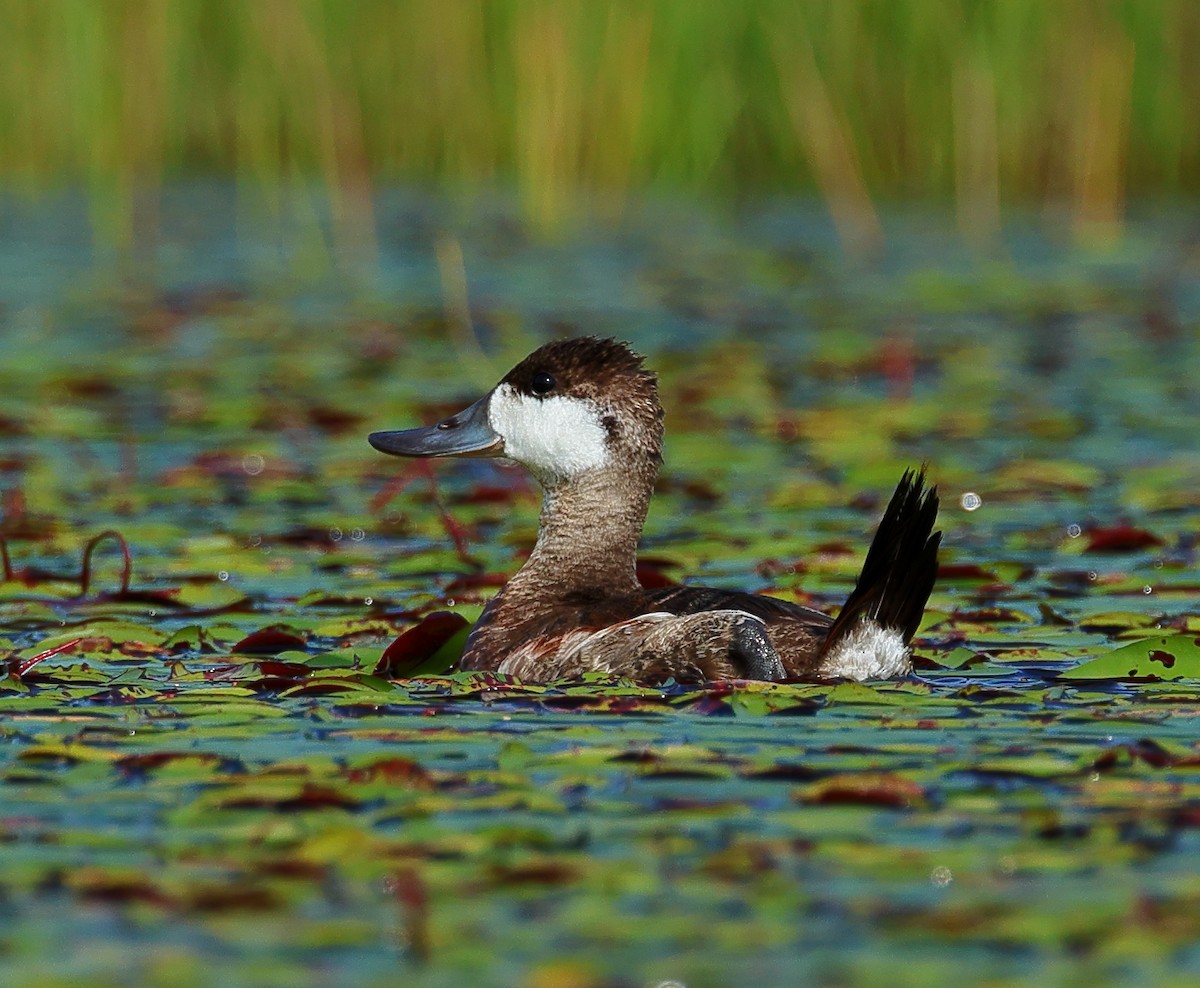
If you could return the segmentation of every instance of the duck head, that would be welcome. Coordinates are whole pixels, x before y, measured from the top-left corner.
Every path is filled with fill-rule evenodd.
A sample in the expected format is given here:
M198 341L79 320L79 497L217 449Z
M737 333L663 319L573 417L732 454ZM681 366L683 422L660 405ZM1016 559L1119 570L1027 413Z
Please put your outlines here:
M642 359L623 343L610 339L586 337L545 344L516 365L493 390L464 410L428 427L370 434L369 441L380 452L411 457L507 457L525 466L547 489L594 472L615 469L634 474L656 473L661 459L662 420L655 375L642 368Z

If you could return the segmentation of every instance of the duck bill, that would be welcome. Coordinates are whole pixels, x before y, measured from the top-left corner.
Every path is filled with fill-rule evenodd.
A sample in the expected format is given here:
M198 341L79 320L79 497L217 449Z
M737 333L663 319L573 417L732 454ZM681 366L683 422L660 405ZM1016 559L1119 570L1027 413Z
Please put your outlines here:
M491 426L488 413L489 394L462 411L432 426L399 431L376 432L369 435L368 441L376 449L387 454L412 457L490 457L503 455L504 448L503 439Z

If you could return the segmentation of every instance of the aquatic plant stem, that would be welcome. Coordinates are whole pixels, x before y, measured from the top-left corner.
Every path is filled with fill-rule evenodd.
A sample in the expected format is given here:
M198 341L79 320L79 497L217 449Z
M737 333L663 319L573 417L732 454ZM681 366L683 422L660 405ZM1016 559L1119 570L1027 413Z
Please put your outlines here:
M91 580L91 563L93 552L99 544L106 540L116 541L121 550L123 564L120 585L120 594L128 594L131 580L132 564L131 553L126 539L117 530L107 530L94 537L86 544L83 555L80 577L81 595L87 595Z
M39 653L26 660L15 667L14 674L18 680L25 675L36 665L46 659L73 648L81 642L84 638L75 638Z

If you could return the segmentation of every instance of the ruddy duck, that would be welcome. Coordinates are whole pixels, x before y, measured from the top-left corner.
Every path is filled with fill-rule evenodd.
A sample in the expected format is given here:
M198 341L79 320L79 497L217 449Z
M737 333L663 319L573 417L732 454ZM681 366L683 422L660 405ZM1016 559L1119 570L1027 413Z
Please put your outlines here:
M908 645L919 624L936 576L940 532L933 532L938 506L936 489L925 486L923 471L905 471L877 530L856 585L836 619L819 611L760 594L689 586L644 589L635 575L636 553L661 459L663 425L655 375L642 367L642 358L616 340L589 337L548 343L517 364L492 391L466 409L430 427L370 434L369 443L381 452L410 457L507 457L525 466L545 490L538 537L528 561L490 601L468 639L459 666L465 670L494 670L530 681L547 681L597 670L649 682L741 678L772 680L796 677L874 679L900 676L912 671Z

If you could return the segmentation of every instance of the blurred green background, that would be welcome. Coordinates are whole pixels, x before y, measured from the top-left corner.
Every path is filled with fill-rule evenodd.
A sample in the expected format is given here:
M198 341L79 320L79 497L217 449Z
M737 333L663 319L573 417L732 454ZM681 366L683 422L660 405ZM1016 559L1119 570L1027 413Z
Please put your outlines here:
M618 214L642 190L724 198L772 194L816 194L826 200L844 242L868 246L881 236L876 210L883 201L916 199L953 205L969 238L994 235L1007 204L1065 206L1077 231L1118 231L1128 199L1197 192L1200 182L1200 5L1193 0L817 0L751 3L666 0L5 0L0 6L0 182L32 192L86 182L103 237L126 241L137 235L137 196L168 180L226 175L269 199L299 185L329 193L342 237L372 236L371 191L381 183L433 183L449 194L516 189L528 217L546 228L562 224L583 198Z

